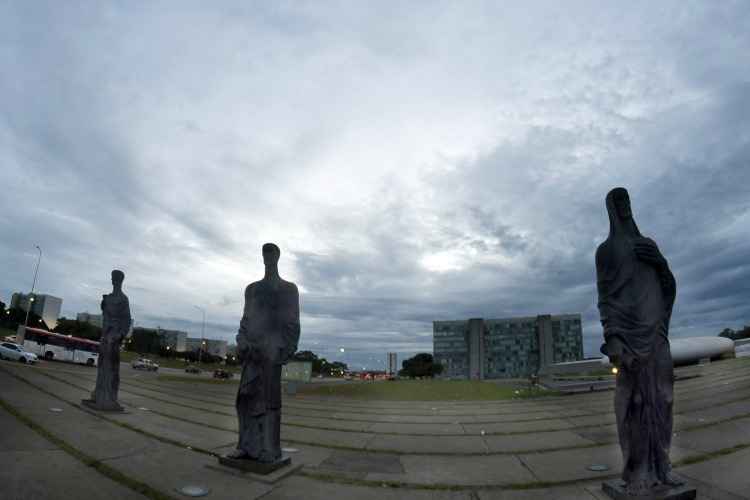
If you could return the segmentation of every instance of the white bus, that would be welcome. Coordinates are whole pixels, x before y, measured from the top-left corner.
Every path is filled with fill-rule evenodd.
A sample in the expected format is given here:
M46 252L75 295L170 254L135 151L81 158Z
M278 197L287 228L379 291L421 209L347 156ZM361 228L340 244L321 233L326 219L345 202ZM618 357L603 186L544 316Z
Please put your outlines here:
M36 354L40 357L49 360L56 360L84 364L90 366L96 366L98 361L99 342L60 334L34 328L26 327L24 332L24 327L19 324L17 342L24 350Z

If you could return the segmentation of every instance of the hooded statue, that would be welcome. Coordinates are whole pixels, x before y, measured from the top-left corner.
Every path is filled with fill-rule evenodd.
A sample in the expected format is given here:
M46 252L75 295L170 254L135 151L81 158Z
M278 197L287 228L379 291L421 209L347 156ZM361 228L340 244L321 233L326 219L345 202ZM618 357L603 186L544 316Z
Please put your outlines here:
M111 277L114 291L110 294L103 295L101 306L103 321L101 338L99 344L99 351L95 389L91 394L91 399L82 401L85 405L99 410L116 411L123 411L117 400L119 387L120 349L122 341L129 331L132 321L128 298L122 291L122 287L125 276L121 270L112 270Z
M281 370L297 349L300 334L299 295L295 284L284 280L279 276L277 263L280 257L280 249L275 244L267 243L262 248L265 270L264 278L246 287L244 310L236 340L239 358L242 362L242 373L236 401L239 424L239 441L235 451L226 456L231 459L246 459L268 464L282 464L282 455L280 446L281 396Z
M597 248L596 261L598 304L605 342L601 349L618 369L615 396L615 409L618 433L624 464L622 478L630 495L648 494L655 488L682 484L671 472L669 453L671 443L673 416L673 366L668 338L668 329L676 293L676 283L666 261L653 240L642 236L632 216L628 192L623 188L615 188L605 197L610 224L609 237Z

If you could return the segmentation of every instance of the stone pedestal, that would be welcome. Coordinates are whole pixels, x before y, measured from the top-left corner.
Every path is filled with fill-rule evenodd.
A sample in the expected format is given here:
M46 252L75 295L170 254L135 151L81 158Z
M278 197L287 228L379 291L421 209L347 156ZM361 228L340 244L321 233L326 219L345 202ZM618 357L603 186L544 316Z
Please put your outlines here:
M86 407L97 411L114 412L125 412L125 409L116 402L104 404L97 403L96 401L89 399L81 400L81 404Z
M239 459L232 458L225 456L219 456L218 459L220 464L247 472L263 475L269 474L283 467L291 465L291 457L284 456L279 460L275 462L260 462L249 458Z
M624 481L616 479L602 483L602 490L610 497L616 500L692 500L696 498L697 490L686 483L680 486L672 487L665 486L657 489L648 495L634 496L628 495Z

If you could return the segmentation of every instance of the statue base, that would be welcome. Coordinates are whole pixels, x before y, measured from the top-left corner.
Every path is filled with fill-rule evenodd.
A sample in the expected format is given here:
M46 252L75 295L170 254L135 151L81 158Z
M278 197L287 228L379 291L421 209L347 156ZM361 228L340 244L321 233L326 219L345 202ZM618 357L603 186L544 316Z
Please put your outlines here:
M224 456L218 456L219 464L234 468L246 472L263 475L267 475L283 467L291 465L291 457L286 456L274 462L262 462L248 458L237 459Z
M602 483L602 490L610 497L616 500L692 500L696 498L697 492L696 488L690 486L686 483L680 486L663 486L655 488L652 492L646 495L633 496L628 494L625 486L625 482L620 479L613 479Z
M125 409L116 402L110 402L102 404L90 399L84 399L80 401L82 405L90 409L98 411L114 412L118 412L120 413L125 412Z

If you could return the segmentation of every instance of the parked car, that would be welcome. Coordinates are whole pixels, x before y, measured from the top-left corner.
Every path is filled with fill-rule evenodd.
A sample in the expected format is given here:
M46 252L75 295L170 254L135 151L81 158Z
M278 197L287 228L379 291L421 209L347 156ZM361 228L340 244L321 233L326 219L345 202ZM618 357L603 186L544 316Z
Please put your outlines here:
M36 355L32 353L24 351L21 347L14 343L10 342L2 342L0 345L0 359L16 360L22 363L35 363L38 359Z
M200 374L202 371L200 368L194 365L190 365L185 368L185 372L188 373Z
M229 379L233 377L232 373L226 370L222 369L217 369L213 371L213 376L214 378L225 379Z
M140 358L133 361L131 365L133 369L139 369L149 371L158 371L159 365L153 361L149 359L145 358Z

